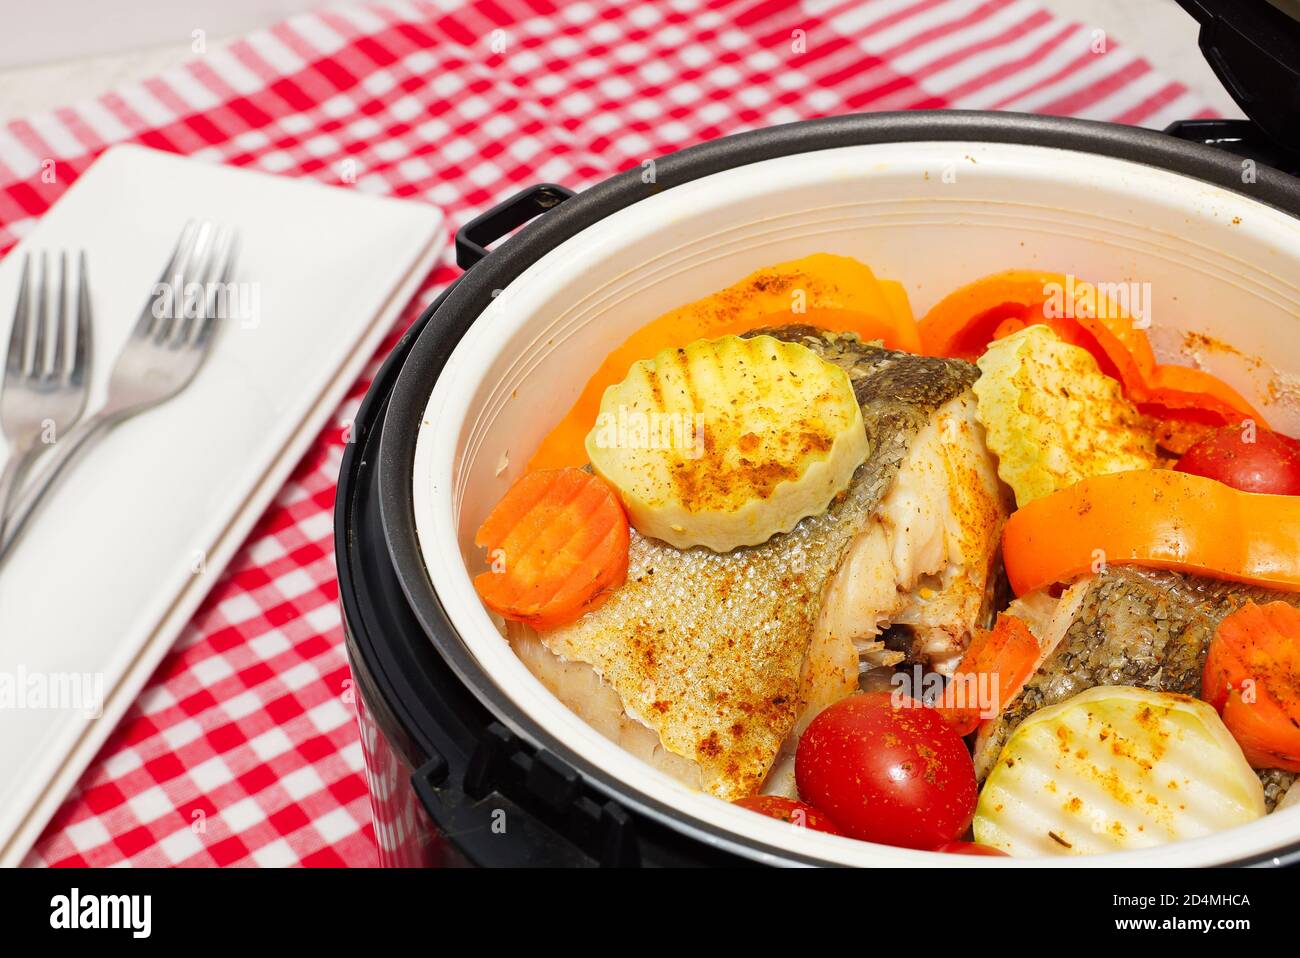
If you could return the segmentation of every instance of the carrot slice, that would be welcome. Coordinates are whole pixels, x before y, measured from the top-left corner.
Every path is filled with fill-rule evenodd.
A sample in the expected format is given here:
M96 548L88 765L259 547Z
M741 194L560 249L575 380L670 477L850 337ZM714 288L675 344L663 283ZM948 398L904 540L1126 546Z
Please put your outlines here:
M1260 606L1250 601L1221 622L1209 647L1203 675L1203 696L1218 710L1252 766L1300 772L1300 611L1285 602L1276 601Z
M1023 620L1011 614L999 614L993 630L976 629L969 646L950 682L946 686L937 709L962 737L975 731L983 719L993 717L1013 699L1035 668L1039 653L1038 642Z
M568 468L528 473L515 483L486 519L475 536L475 544L488 550L489 571L478 575L473 582L484 604L504 617L543 629L565 624L598 607L625 580L628 562L629 531L626 516L613 488L603 480L580 469Z

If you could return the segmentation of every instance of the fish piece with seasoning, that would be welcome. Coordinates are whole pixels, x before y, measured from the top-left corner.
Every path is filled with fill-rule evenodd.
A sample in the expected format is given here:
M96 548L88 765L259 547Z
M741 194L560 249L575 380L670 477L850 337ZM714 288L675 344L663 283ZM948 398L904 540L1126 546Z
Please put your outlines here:
M541 681L588 722L652 764L695 787L730 800L762 788L780 752L821 707L858 690L860 670L913 655L930 663L959 657L974 626L987 620L997 541L1008 507L974 415L975 366L961 361L921 357L862 343L855 335L789 326L753 331L806 346L847 373L862 414L869 452L847 487L826 510L759 544L721 553L700 546L683 550L632 532L626 582L598 609L563 627L537 634L512 622L509 634L516 650ZM899 622L910 632L909 649L886 650L880 633Z
M1222 619L1248 601L1265 602L1279 599L1300 607L1300 595L1168 571L1113 565L1100 574L1079 580L1064 591L1051 615L1037 614L1035 624L1040 646L1040 666L998 716L981 727L974 753L977 776L984 779L1013 731L1032 714L1097 686L1128 686L1198 697L1209 642ZM1275 770L1259 770L1270 811L1294 781L1294 774Z

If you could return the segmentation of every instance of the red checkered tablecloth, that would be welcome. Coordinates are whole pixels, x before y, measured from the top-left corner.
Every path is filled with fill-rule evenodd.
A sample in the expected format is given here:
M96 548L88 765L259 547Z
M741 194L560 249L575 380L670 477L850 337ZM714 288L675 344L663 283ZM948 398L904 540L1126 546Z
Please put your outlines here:
M451 0L347 7L294 18L196 58L176 70L85 103L6 124L0 131L0 254L7 252L106 145L123 141L441 206L454 226L523 185L550 180L579 189L652 156L744 129L850 111L958 107L1058 113L1157 127L1179 118L1212 115L1204 103L1091 24L1063 22L1026 0L677 0L631 3ZM314 446L27 858L28 864L373 865L377 861L337 604L330 520L345 429L375 369L373 365ZM448 261L434 271L399 325L404 328L455 271Z

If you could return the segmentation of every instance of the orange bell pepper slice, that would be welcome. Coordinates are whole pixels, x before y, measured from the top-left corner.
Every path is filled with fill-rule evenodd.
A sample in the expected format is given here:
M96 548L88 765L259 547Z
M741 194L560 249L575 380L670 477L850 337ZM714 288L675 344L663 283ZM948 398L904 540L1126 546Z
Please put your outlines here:
M1211 374L1188 367L1158 363L1144 329L1138 327L1125 311L1090 284L1059 273L1013 270L987 276L955 291L935 305L918 324L924 351L930 355L955 357L975 361L990 342L1036 323L1046 324L1065 341L1089 350L1103 372L1120 381L1127 397L1145 413L1159 419L1181 419L1213 425L1235 424L1247 417L1266 427L1264 417L1236 391Z
M1195 368L1168 364L1157 366L1147 381L1145 390L1137 400L1139 407L1150 407L1159 419L1166 416L1155 413L1156 408L1166 410L1166 415L1201 412L1217 416L1225 424L1235 424L1246 418L1254 420L1259 427L1267 428L1264 418L1249 402L1230 386L1211 374Z
M669 348L684 346L699 339L749 332L757 328L803 323L832 331L855 331L864 341L881 340L890 348L919 353L920 337L903 287L896 282L878 280L867 266L846 256L816 254L797 260L761 269L725 290L670 311L637 330L607 355L562 420L547 434L527 465L529 471L586 464L585 438L595 424L605 389L622 381L634 363Z
M984 351L988 343L1032 324L1046 324L1065 341L1087 348L1096 358L1104 371L1126 384L1138 382L1157 364L1145 335L1119 307L1100 297L1094 287L1060 273L1026 270L1012 270L985 277L958 289L935 305L918 323L923 349L929 355L954 357L974 362Z
M1167 569L1271 587L1282 591L1300 591L1300 497L1241 492L1218 481L1170 470L1144 470L1089 477L1065 489L1033 501L1013 513L1003 530L1003 560L1012 589L1019 595L1104 569L1106 564L1128 564Z
M1203 675L1202 695L1219 711L1251 766L1300 772L1300 611L1285 602L1276 601L1260 606L1250 601L1221 622L1209 647Z

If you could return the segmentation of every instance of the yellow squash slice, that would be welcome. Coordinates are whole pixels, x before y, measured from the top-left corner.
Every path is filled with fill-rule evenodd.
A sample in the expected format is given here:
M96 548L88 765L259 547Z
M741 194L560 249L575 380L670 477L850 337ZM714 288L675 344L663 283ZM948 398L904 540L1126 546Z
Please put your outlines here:
M804 346L765 336L726 336L668 350L634 364L625 380L605 390L596 424L586 438L586 450L595 471L618 490L636 531L682 549L702 545L719 552L761 543L777 533L789 531L800 519L824 511L867 456L867 443L862 416L846 373Z
M1062 341L1045 325L1034 325L992 343L978 362L982 377L973 385L989 449L997 456L999 476L1013 489L1018 506L1067 487L1086 477L1122 471L1151 468L1156 464L1155 440L1117 381L1102 373L1089 351Z
M1215 710L1208 703L1184 696L1124 686L1096 687L1031 715L1011 735L982 790L974 820L974 839L1017 856L1078 855L1144 848L1205 835L1255 820L1265 814L1263 787Z

